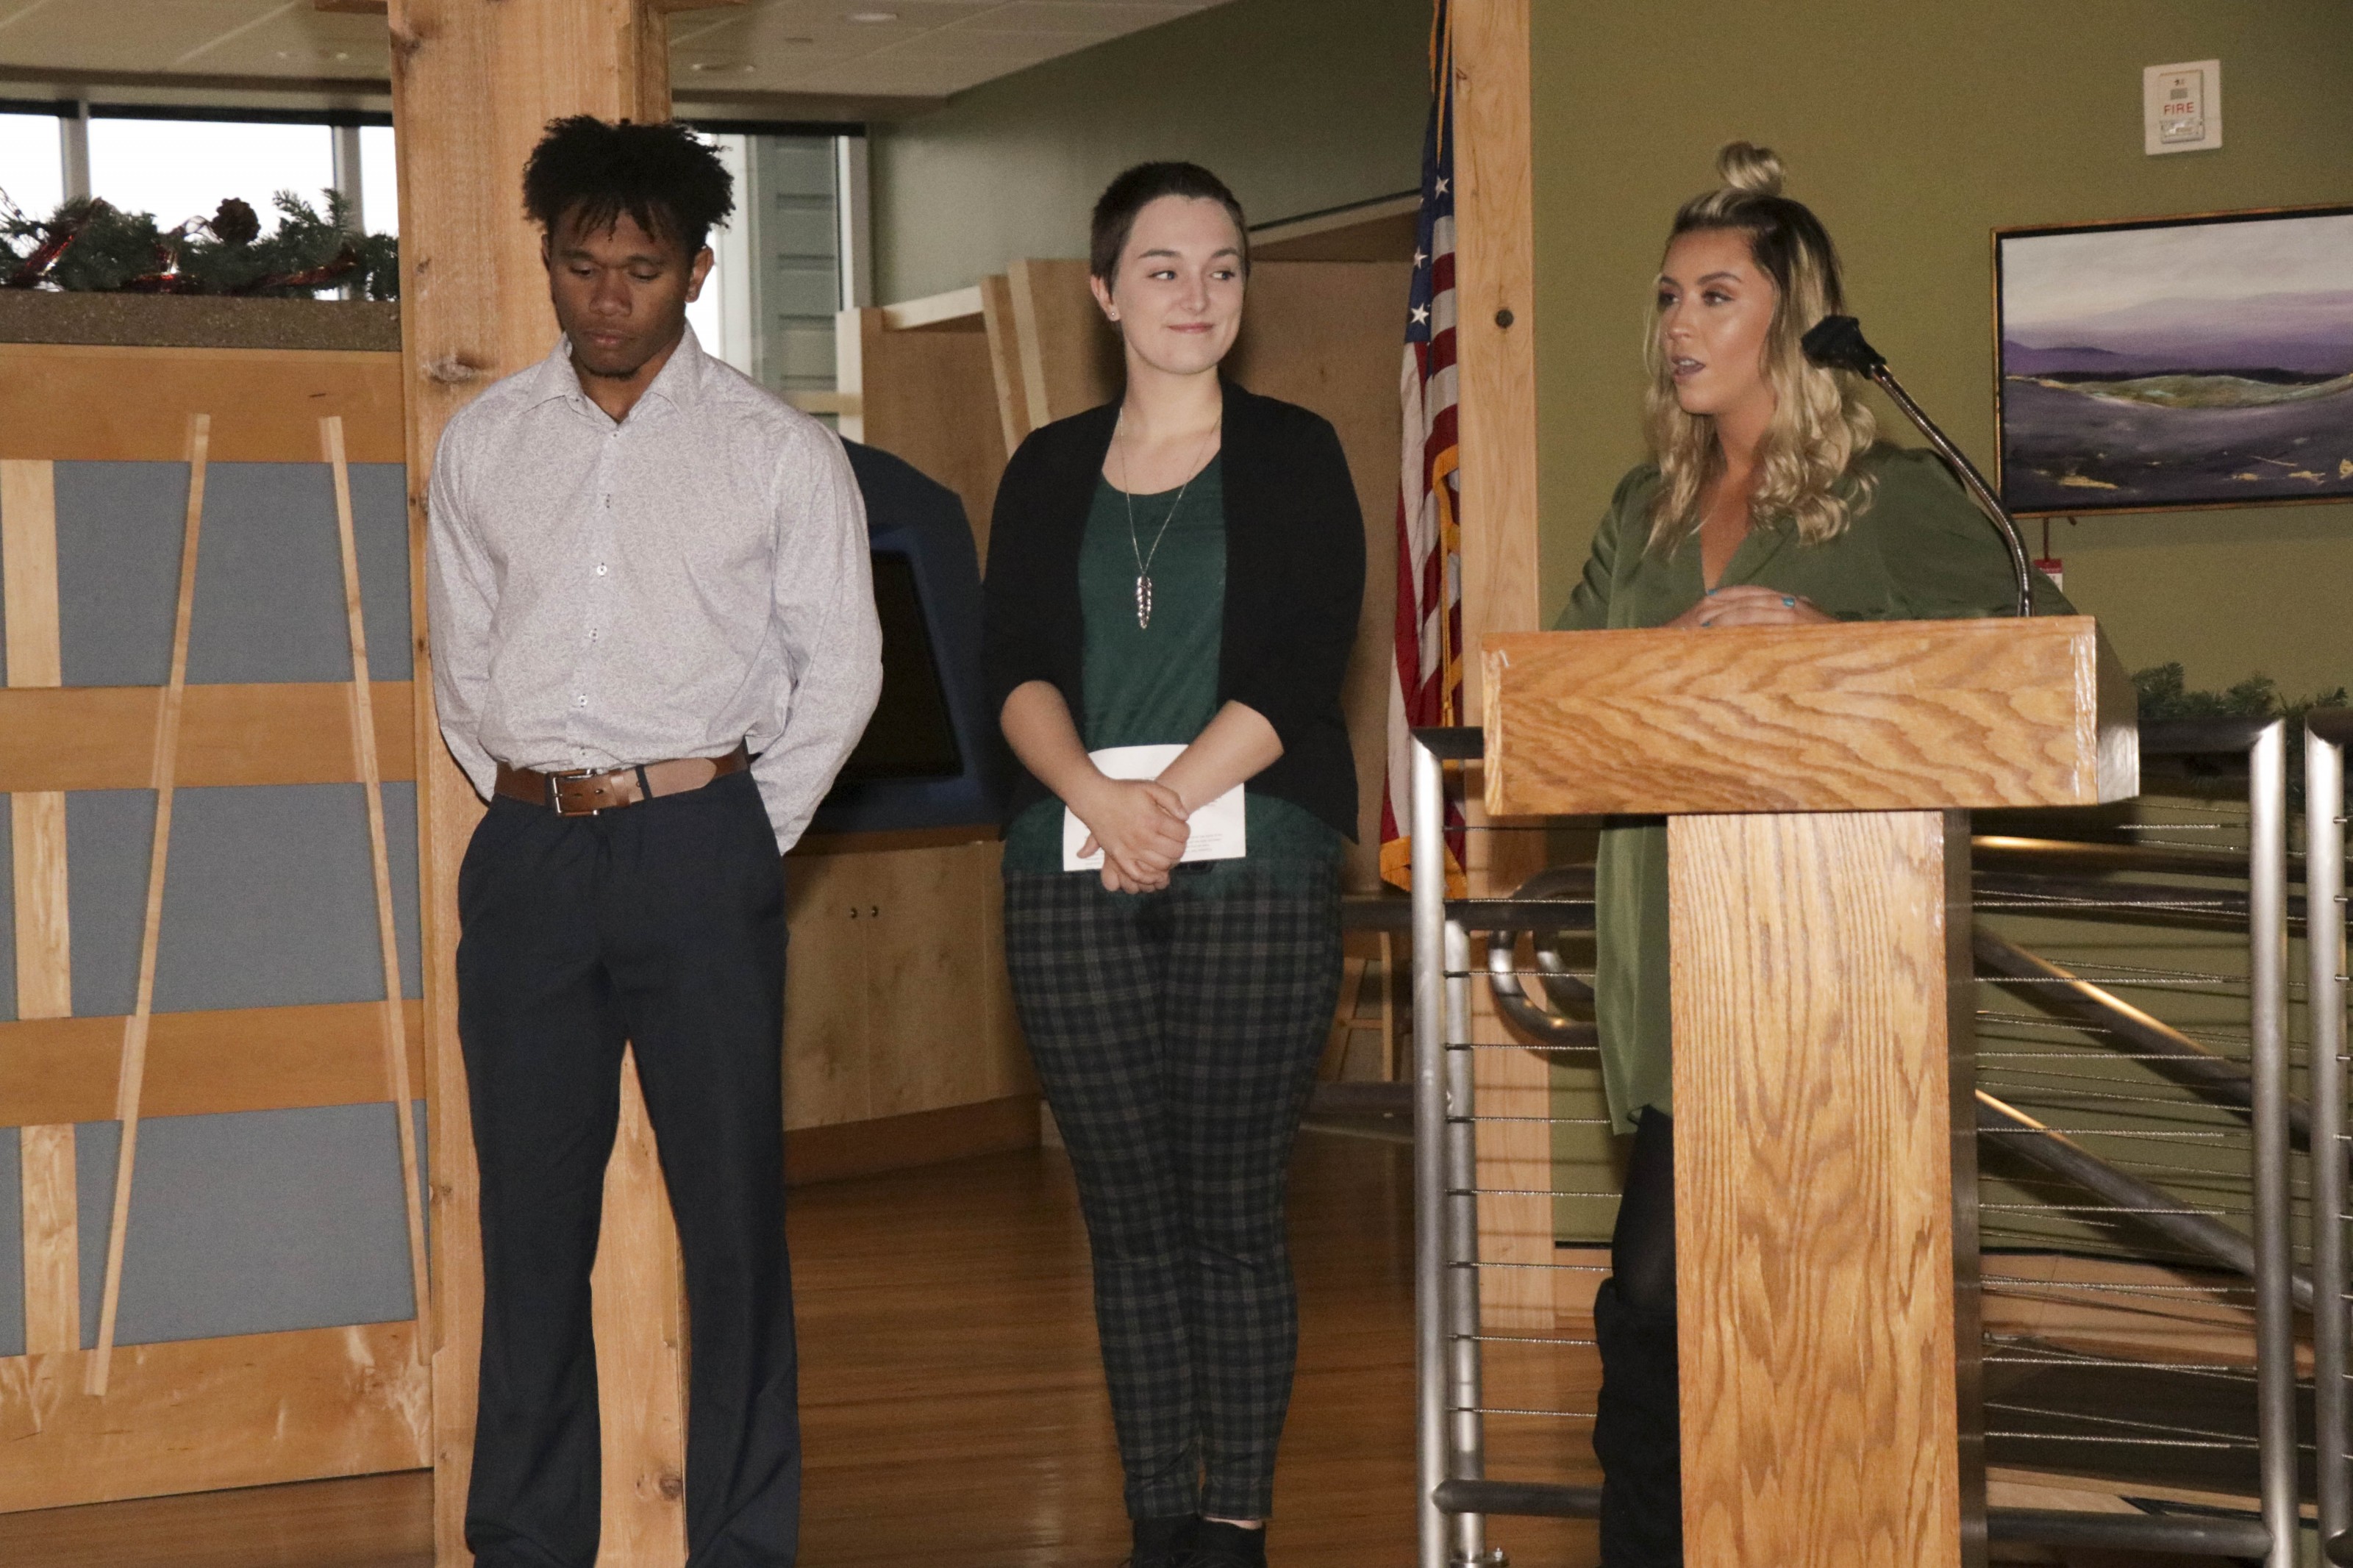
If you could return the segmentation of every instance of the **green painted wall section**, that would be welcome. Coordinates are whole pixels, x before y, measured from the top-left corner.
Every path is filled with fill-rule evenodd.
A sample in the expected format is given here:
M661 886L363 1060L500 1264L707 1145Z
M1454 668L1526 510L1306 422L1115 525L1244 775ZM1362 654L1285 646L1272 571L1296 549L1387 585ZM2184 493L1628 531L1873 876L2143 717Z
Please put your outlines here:
M942 111L874 131L871 193L878 300L907 300L968 285L1019 258L1084 256L1089 212L1101 189L1122 169L1145 159L1180 158L1203 163L1229 182L1255 224L1409 191L1416 187L1426 111L1430 0L1238 0L1032 68L962 94Z
M1993 377L1989 230L1999 227L2353 200L2353 8L2334 0L2219 5L2194 0L1978 0L1965 5L1823 0L1795 7L1700 0L1671 9L1577 2L1535 5L1534 69L1545 597L1547 611L1565 602L1613 484L1641 457L1639 346L1651 278L1674 207L1713 184L1713 149L1736 136L1774 146L1789 166L1789 194L1813 205L1842 248L1854 310L1914 394L1990 470ZM2072 598L2105 623L2130 668L2179 659L2194 686L2221 687L2261 669L2293 695L2353 681L2353 506L2303 506L2101 518L2051 528ZM2150 157L2142 151L2141 71L2146 64L2221 58L2226 144L2214 152Z

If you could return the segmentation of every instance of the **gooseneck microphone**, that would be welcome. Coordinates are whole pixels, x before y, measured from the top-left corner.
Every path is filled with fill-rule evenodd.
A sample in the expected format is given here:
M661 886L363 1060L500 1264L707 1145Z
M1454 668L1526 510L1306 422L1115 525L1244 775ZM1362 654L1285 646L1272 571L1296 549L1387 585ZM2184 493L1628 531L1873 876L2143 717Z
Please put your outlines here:
M1856 317L1831 314L1804 334L1800 343L1810 361L1821 367L1853 372L1878 385L1957 471L1968 489L2003 536L2011 558L2017 588L2016 615L2023 618L2031 613L2033 568L2014 521L1975 466L1914 401L1890 371L1884 359L1862 334Z

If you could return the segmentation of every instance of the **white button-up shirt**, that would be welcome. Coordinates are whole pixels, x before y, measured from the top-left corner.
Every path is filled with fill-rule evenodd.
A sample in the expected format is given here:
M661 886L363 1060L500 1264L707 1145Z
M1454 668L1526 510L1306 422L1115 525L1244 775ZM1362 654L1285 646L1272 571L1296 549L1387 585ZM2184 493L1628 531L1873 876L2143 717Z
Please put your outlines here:
M623 422L614 422L585 395L564 341L539 365L499 381L451 419L441 437L429 486L428 610L434 686L443 736L478 792L489 797L499 762L543 772L614 768L673 758L723 755L744 741L781 850L794 844L871 717L881 686L881 636L873 604L862 500L840 444L831 432L701 350L691 328Z

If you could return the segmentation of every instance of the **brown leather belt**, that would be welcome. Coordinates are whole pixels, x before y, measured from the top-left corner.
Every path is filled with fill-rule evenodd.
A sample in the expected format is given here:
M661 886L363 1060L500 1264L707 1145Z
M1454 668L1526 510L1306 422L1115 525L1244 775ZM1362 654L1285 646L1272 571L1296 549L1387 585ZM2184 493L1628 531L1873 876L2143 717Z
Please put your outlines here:
M740 742L733 751L721 757L667 760L606 771L543 773L499 764L495 793L569 816L591 815L702 788L717 778L744 770L750 762L746 746Z

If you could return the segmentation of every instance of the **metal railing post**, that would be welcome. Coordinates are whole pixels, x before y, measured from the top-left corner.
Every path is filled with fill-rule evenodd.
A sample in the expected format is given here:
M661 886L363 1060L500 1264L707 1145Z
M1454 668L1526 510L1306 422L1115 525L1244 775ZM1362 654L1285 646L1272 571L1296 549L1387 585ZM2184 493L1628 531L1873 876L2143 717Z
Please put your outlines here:
M2272 1538L2265 1568L2295 1568L2300 1516L2297 1490L2296 1373L2292 1275L2287 1058L2284 1024L2286 965L2284 721L2274 721L2259 732L2249 750L2251 1024L2253 1089L2253 1238L2255 1257L2258 1423L2263 1518Z
M2352 727L2353 713L2340 712L2309 718L2305 739L2308 1067L2312 1121L2311 1155L2317 1510L2320 1540L2331 1544L2353 1527L2353 1471L2348 1471L2348 1324L2346 1303L2345 1020L2346 921L2344 913L2345 816L2342 730Z
M1449 1521L1436 1501L1437 1489L1448 1477L1448 1326L1444 1307L1448 1253L1446 1037L1444 805L1442 764L1429 745L1417 737L1411 743L1411 869L1414 1077L1414 1176L1417 1391L1418 1568L1447 1568Z
M1462 922L1450 919L1444 926L1448 1121L1446 1128L1448 1208L1445 1300L1449 1349L1449 1390L1452 1406L1447 1470L1450 1479L1478 1479L1484 1477L1480 1286L1478 1273L1478 1215L1474 1063L1470 1048L1470 941ZM1485 1516L1474 1510L1454 1515L1454 1564L1478 1563L1485 1554Z

